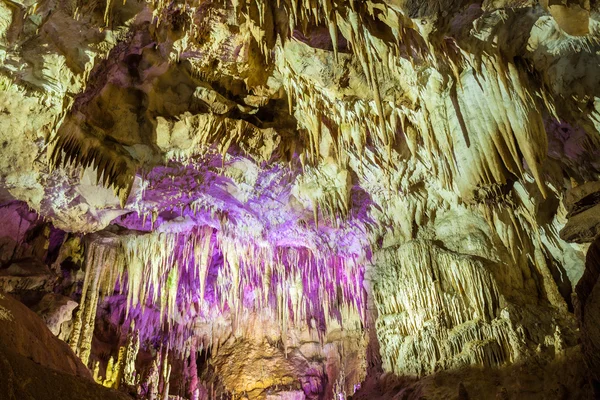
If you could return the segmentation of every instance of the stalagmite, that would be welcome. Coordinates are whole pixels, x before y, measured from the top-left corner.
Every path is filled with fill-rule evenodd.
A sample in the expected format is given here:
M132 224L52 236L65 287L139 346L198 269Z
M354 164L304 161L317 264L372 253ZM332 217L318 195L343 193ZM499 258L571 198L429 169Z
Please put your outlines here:
M135 328L135 323L133 320L132 322L125 349L125 354L123 366L122 381L126 385L134 386L137 382L135 381L140 378L136 376L136 368L135 364L140 347L139 335Z

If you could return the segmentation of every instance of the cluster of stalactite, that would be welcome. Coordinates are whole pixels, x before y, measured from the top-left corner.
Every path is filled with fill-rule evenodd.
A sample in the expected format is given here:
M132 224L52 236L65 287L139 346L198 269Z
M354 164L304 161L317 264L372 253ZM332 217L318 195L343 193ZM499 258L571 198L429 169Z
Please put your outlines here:
M377 260L379 267L375 298L380 318L376 323L381 344L383 361L387 370L412 375L419 375L437 370L440 362L456 362L453 357L475 358L464 360L464 364L497 365L502 364L509 356L511 346L508 339L508 333L502 323L492 324L500 306L499 292L491 275L478 262L467 257L458 257L435 248L431 243L417 242L407 244L397 251L384 251ZM469 346L481 348L481 356L476 352L467 351Z
M68 122L61 125L60 133L55 136L52 152L50 156L51 164L55 166L62 165L69 167L75 166L85 168L91 167L96 171L97 181L106 187L112 188L120 200L121 205L124 206L129 196L135 175L135 167L130 158L126 156L122 150L115 146L106 146L103 141L93 136L85 134L77 125Z
M89 360L98 304L104 298L122 293L126 300L118 312L135 327L130 330L136 336L120 351L116 361L112 360L100 381L105 385L113 387L123 380L130 385L136 381L130 368L140 343L164 333L164 345L180 356L189 357L190 341L195 338L195 344L218 349L220 333L218 327L208 334L205 330L195 331L198 324L211 325L210 320L220 315L230 315L232 327L239 327L237 334L244 334L244 319L251 315L259 315L277 321L284 346L289 328L310 329L322 336L329 325L334 324L360 330L360 321L364 315L364 298L362 286L363 268L357 258L345 258L329 253L317 253L305 248L268 248L240 242L224 235L209 227L202 227L186 233L129 233L116 235L106 232L89 236L86 246L85 278L80 305L69 342L72 348L87 365Z
M475 246L458 244L446 238L447 249L440 247L437 243L424 238L417 238L401 244L396 244L375 252L372 262L375 267L367 278L373 283L373 299L377 307L378 318L376 326L384 369L400 375L426 375L442 369L453 369L471 365L490 367L505 365L527 358L528 354L542 342L560 352L566 345L574 345L572 333L562 332L573 322L560 322L561 318L568 319L567 306L568 297L560 293L551 273L567 252L568 245L559 240L558 218L551 224L539 227L533 208L533 202L524 186L518 183L505 204L472 206L464 215L474 224L473 214L481 221L481 225L471 225L470 240L475 240L478 229L488 229L489 240L497 241L496 248L486 249L484 242L476 242ZM525 232L535 232L532 237Z
M473 57L457 78L453 79L441 71L411 64L401 59L384 67L390 76L421 76L420 80L412 83L419 88L413 93L403 93L408 97L416 97L409 107L397 103L392 96L385 96L380 104L384 118L382 126L373 102L360 99L342 101L337 91L303 78L303 70L307 68L295 54L304 51L308 57L314 52L294 43L281 53L281 68L286 90L292 97L300 127L311 139L309 149L312 158L319 156L319 144L330 141L335 149L326 155L336 158L342 166L351 165L360 176L365 158L372 158L389 175L397 156L391 149L396 149L396 137L402 136L413 158L424 161L445 188L456 188L467 194L472 185L504 184L512 176L524 176L522 156L536 179L542 193L546 193L540 168L547 151L547 139L542 116L544 93L532 91L532 86L512 62L505 62L494 56ZM499 107L509 102L515 107ZM372 144L367 146L367 137ZM489 134L480 135L483 130Z
M466 365L496 366L519 360L531 343L547 342L559 349L564 338L557 325L544 322L540 329L533 328L536 303L547 303L559 311L567 310L569 301L557 288L558 264L566 264L570 251L558 236L566 211L559 205L570 174L547 162L549 127L560 119L550 93L525 59L501 51L488 20L474 24L469 39L431 34L394 2L322 0L171 2L161 0L149 2L153 8L152 30L168 29L176 17L187 22L168 52L169 69L186 57L198 79L224 74L229 81L228 71L195 70L194 49L202 39L206 8L219 8L223 19L235 20L241 36L252 38L271 77L267 86L255 89L245 80L247 93L269 93L252 106L239 104L220 94L222 81L198 84L193 95L207 106L207 113L155 117L156 143L143 143L161 154L156 160L190 166L179 170L165 166L156 181L142 179L141 194L126 206L141 213L143 229L155 230L161 212L181 215L183 228L173 221L174 232L106 232L90 236L86 243L85 274L80 305L68 344L89 365L96 310L102 299L117 295L125 298L119 311L132 335L97 380L107 386L140 385L149 398L168 395L169 359L173 356L189 360L190 388L197 387L196 348L219 349L224 328L216 322L209 332L197 322L225 317L233 332L246 334L243 322L256 313L276 321L285 347L288 329L304 325L321 334L331 324L359 324L365 320L362 284L364 257L345 248L274 246L266 226L304 213L298 222L303 235L324 237L346 222L356 223L354 234L382 244L370 268L375 272L374 299L380 317L376 324L385 370L401 374L421 375ZM55 118L49 164L95 169L98 182L114 189L124 208L140 167L135 145L126 147L84 130L89 122L66 94L66 88L47 87L65 99L63 112ZM238 203L206 193L199 182L218 168L201 158L209 153L227 176L225 165L238 156L259 169L287 167L282 185L290 188L294 212L265 217L248 211L248 197ZM269 103L286 100L299 134L284 135L276 123L260 124L252 116ZM164 339L151 371L142 378L133 371L137 352L146 339L162 335ZM325 25L332 50L317 49L291 37ZM457 225L446 228L456 237L464 226L466 239L460 245L440 234L443 214L451 210L453 220L483 221L481 225ZM364 192L362 216L352 215L356 185ZM598 101L593 101L588 133L597 134ZM107 27L118 4L107 0L104 18ZM591 39L566 44L597 48ZM214 227L195 226L207 214ZM312 211L316 229L306 223L306 211ZM79 79L88 80L93 59ZM235 207L237 222L225 215ZM546 197L549 212L539 212ZM475 240L484 229L486 240ZM235 52L253 52L252 46ZM592 147L591 140L577 146Z
M362 160L367 147L376 150L375 159L385 169L393 166L392 150L398 146L397 135L401 131L413 156L433 160L431 169L448 186L459 176L458 182L504 183L509 175L523 176L522 156L538 182L541 192L545 192L539 167L546 154L546 134L542 120L543 112L554 113L545 90L532 84L513 60L506 60L484 45L474 54L461 50L456 44L426 40L415 24L396 7L384 4L330 1L282 2L276 6L268 0L233 4L239 19L252 28L248 28L281 74L291 113L297 117L298 125L305 137L305 153L300 157L317 165L325 157L333 157L344 169L352 156ZM275 7L289 17L289 30L306 29L312 24L328 26L336 57L349 57L337 53L338 34L343 35L358 62L349 79L359 81L365 99L352 100L337 98L311 81L297 55L298 45L295 41L268 39L274 32L273 14ZM52 158L54 163L71 162L97 168L100 181L115 188L123 203L131 190L136 167L121 150L98 146L77 132L77 127L64 126L59 132ZM171 157L188 157L213 144L221 152L226 152L232 144L241 145L252 136L268 134L245 122L222 117L213 110L213 115L192 118L200 120L188 129L196 145ZM383 39L369 31L373 21L383 24L393 33ZM157 16L176 13L170 4L156 2ZM191 1L176 12L194 15L197 6ZM389 82L407 76L420 77L413 82L400 82L391 90ZM327 205L342 215L347 208L343 200ZM325 140L331 142L333 148L327 155L321 152ZM236 105L223 99L216 102L228 110ZM272 152L257 155L258 160L268 159ZM468 148L467 160L457 159ZM465 174L463 163L472 164ZM108 2L107 8L118 7ZM502 103L513 107L499 107ZM485 130L489 135L478 135ZM279 139L273 139L273 148Z
M185 115L179 120L175 122L159 118L157 131L159 136L158 146L168 149L166 156L169 160L187 161L198 155L206 155L212 148L225 159L227 153L232 145L236 145L257 162L265 162L269 160L280 143L280 139L272 128L260 129L246 121L224 117L217 113L212 114ZM171 137L184 132L190 143L185 149L180 149L171 144Z

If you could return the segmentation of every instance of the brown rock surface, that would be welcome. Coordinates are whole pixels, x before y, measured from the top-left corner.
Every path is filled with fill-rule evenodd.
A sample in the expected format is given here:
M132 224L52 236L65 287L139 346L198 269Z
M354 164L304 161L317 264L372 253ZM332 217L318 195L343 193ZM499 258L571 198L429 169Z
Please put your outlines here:
M56 338L49 330L41 319L32 311L9 295L1 294L0 302L2 317L2 324L0 324L0 336L2 345L27 358L45 367L73 375L87 378L91 377L90 373L64 342Z
M37 290L44 291L50 289L53 285L56 278L47 266L38 260L34 259L20 259L10 263L7 268L0 269L0 290L7 293L31 290Z
M590 247L586 259L586 269L581 279L576 288L577 298L577 314L582 334L582 345L584 358L588 366L594 388L594 392L598 397L600 394L600 240L595 240Z
M90 373L64 342L54 337L39 317L22 304L5 294L0 294L0 391L2 399L11 400L28 399L32 400L107 399L130 399L125 395L102 387L93 382Z

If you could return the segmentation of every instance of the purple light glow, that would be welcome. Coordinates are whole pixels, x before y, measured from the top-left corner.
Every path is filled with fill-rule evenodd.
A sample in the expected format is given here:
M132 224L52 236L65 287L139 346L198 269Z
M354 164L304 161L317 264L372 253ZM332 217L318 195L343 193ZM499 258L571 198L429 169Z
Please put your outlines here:
M248 317L246 313L257 313L278 322L284 335L285 326L304 326L323 334L332 320L342 325L342 307L353 310L364 320L365 297L363 287L364 265L369 254L365 224L369 223L370 198L360 191L352 191L352 207L347 221L333 228L324 216L317 227L311 210L290 207L295 174L277 165L257 173L251 184L236 182L224 172L229 168L237 168L236 159L224 164L219 157L211 157L203 164L186 165L174 163L153 169L145 178L141 201L145 208L119 218L114 223L130 230L125 234L143 241L144 235L160 235L168 239L167 258L155 282L148 282L145 295L136 305L130 297L128 305L122 302L112 310L122 318L127 314L127 324L134 320L142 343L168 343L171 349L183 351L192 338L198 343L212 345L205 328L198 330L198 326L208 326L220 318L232 319L231 326L239 326L235 321ZM157 255L149 252L160 250L142 246L137 252L144 265L144 274L148 276ZM132 289L128 263L122 272L123 286L116 285L116 292L129 293ZM164 300L160 296L174 287L176 303L170 306L175 313L165 312ZM121 246L124 252L131 252L129 240L124 239ZM176 282L169 282L169 273L177 268ZM201 242L209 245L204 254L197 248ZM241 194L233 188L243 186L246 192ZM201 253L209 256L206 260L197 259Z

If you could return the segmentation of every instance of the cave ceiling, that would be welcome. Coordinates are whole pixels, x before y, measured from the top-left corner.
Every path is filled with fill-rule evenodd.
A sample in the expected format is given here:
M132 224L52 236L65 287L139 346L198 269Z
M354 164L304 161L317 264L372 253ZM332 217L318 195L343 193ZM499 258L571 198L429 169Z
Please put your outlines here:
M528 335L540 340L560 321L572 319L571 291L583 272L584 246L600 234L594 199L600 167L600 16L597 2L585 0L433 0L252 0L156 1L0 0L0 194L3 204L18 201L72 240L87 243L79 256L87 268L80 309L68 343L87 362L96 308L110 308L138 327L142 339L155 340L159 332L168 336L169 345L188 353L191 339L218 347L219 330L252 332L257 314L267 313L273 326L263 327L265 337L282 336L285 347L295 342L282 333L298 324L325 335L336 330L357 332L357 349L366 346L363 330L370 325L367 309L375 306L380 317L376 325L385 370L420 375L465 363L492 364L517 361L526 351L505 346L517 320L526 327L543 308L542 329ZM449 348L440 351L433 343L455 334L457 325L466 330L457 343L481 331L500 345L468 356ZM442 308L443 327L433 333L426 321L437 321ZM412 338L411 350L397 340L398 335ZM425 296L410 292L423 285Z

